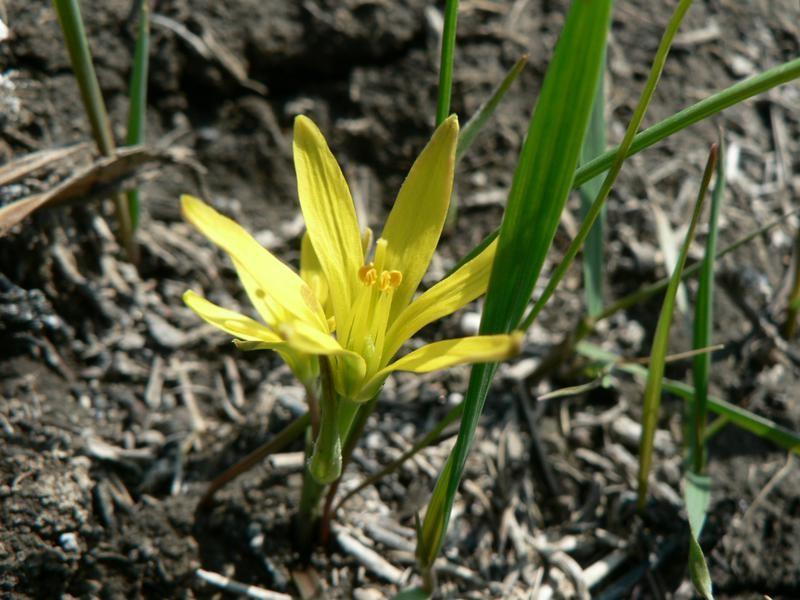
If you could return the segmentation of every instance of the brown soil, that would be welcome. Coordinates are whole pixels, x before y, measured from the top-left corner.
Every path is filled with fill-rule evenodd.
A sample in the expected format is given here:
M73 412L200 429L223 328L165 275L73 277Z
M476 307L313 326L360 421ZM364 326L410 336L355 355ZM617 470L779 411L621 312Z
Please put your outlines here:
M206 328L180 303L181 292L192 286L228 307L247 306L229 263L178 217L177 198L182 191L201 195L244 224L281 257L297 261L300 229L291 156L291 121L297 112L312 116L326 134L370 223L380 223L410 163L431 132L436 92L437 36L428 2L252 0L157 0L153 11L224 48L228 62L203 57L162 21L154 24L147 136L189 147L204 173L172 168L145 184L139 272L123 262L99 205L41 212L0 243L0 594L6 597L211 597L220 593L195 576L198 568L299 597L309 581L322 587L306 597L379 598L398 591L333 542L303 563L292 546L291 520L301 487L298 468L263 464L223 490L210 512L194 513L208 481L303 412L303 393L272 354L238 354L225 337ZM527 597L540 580L560 597L576 597L569 564L586 569L619 548L627 553L619 569L592 590L593 597L691 598L686 570L687 524L680 504L681 404L665 399L652 502L644 518L634 517L631 427L640 414L641 387L620 375L609 388L571 399L529 405L531 397L584 379L566 373L536 384L525 369L573 327L581 309L580 272L575 269L535 328L524 357L498 377L471 457L440 570L443 597ZM723 245L792 207L800 189L800 86L784 86L677 136L630 160L609 203L609 300L665 273L653 212L657 206L681 236L710 142L723 130L729 148L741 150L720 226ZM443 241L430 283L498 224L523 134L568 3L462 1L452 110L467 119L517 58L527 51L531 63L459 169L457 187L462 208L456 230ZM714 483L710 520L702 538L719 598L800 598L800 477L779 448L729 426L713 439L710 468ZM721 262L715 341L727 344L713 364L715 393L799 431L798 361L772 331L783 315L794 227L777 228ZM800 7L795 0L756 1L709 0L692 7L647 119L649 125L731 83L800 55ZM0 161L90 138L50 1L9 0L0 10L12 36L0 44ZM338 515L343 528L403 570L413 567L414 524L453 441L449 438L354 500ZM347 477L354 482L391 460L440 419L466 387L467 369L433 377L399 376L389 385ZM635 103L672 3L620 0L616 5L608 74L610 137L618 142ZM129 1L82 2L100 80L114 124L124 124L133 28ZM594 339L626 357L647 354L659 305L655 300L613 319ZM0 191L0 204L53 184L54 174L27 179ZM458 315L425 332L426 338L459 332L463 323ZM690 342L686 318L676 317L674 351L685 350ZM557 234L554 261L574 230L574 217ZM677 363L669 375L689 378L688 363Z

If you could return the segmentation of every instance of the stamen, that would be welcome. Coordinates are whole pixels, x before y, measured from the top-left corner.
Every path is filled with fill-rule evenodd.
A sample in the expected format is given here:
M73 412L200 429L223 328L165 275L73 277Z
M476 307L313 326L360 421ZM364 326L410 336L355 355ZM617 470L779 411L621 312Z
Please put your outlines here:
M364 283L369 286L373 285L378 279L378 274L375 268L373 263L369 263L360 267L358 272L358 276L360 280Z
M383 271L385 262L388 243L384 238L379 238L375 244L374 263L376 270L379 272Z
M372 243L373 237L373 232L370 227L366 227L362 233L361 239L362 247L362 251L365 257L368 255Z
M381 292L385 292L396 289L400 284L402 280L402 273L399 271L394 270L390 271L385 271L381 272L379 282L379 288Z

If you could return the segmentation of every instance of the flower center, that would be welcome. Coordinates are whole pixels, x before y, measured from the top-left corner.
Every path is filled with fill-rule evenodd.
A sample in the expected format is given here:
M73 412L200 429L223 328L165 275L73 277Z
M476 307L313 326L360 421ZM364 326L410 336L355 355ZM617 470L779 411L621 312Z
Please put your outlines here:
M360 267L357 274L359 280L363 285L357 294L352 313L352 322L344 342L346 347L360 354L367 362L367 370L370 372L379 368L378 363L382 353L394 291L402 284L403 276L399 270L385 269L387 241L383 239L376 241L374 260Z

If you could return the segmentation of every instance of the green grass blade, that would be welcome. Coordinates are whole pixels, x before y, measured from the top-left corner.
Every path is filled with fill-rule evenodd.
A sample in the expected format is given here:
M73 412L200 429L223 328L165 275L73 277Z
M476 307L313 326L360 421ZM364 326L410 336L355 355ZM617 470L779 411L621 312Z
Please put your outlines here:
M445 10L442 40L436 120L437 127L450 115L450 108L452 89L453 68L456 38L457 20L459 0L447 0Z
M706 561L698 540L704 524L710 502L711 481L708 477L689 472L684 480L684 496L690 527L689 569L691 578L698 593L707 600L713 600L712 585Z
M140 0L141 5L136 43L129 92L129 115L126 145L138 145L144 143L145 139L147 92L147 88L149 64L149 43L150 33L149 0ZM140 213L140 194L138 189L133 189L127 195L132 230L138 229Z
M602 311L603 303L604 249L605 206L589 232L584 246L583 261L584 284L588 315L593 316ZM585 164L604 152L606 144L605 101L605 78L601 72L598 83L588 131L581 153L581 163ZM581 218L585 219L590 210L592 202L600 192L603 179L601 174L580 186L581 208ZM603 63L605 69L605 49Z
M724 148L720 140L717 179L712 196L711 210L709 218L709 232L706 244L705 255L701 265L698 290L696 299L693 341L693 348L704 348L712 345L714 281L715 259L718 234L718 217L725 191ZM710 352L695 355L693 362L693 373L696 395L689 414L690 450L689 454L692 471L697 474L704 472L706 451L704 442L707 417L707 401L711 356Z
M674 38L686 13L692 4L692 0L681 0L670 18L654 58L648 78L622 142L618 148L610 168L592 204L588 210L577 235L568 248L551 277L545 289L523 322L522 328L528 330L557 288L584 242L600 213L621 169L638 130L643 120L661 75Z
M647 299L665 290L669 284L669 276L647 285L616 301L604 309L594 320L598 321L606 319L615 314ZM799 209L788 212L743 236L716 254L715 259L719 259L733 252L782 223L790 216L797 213ZM700 261L684 269L682 275L683 279L699 272L704 262Z
M649 128L637 135L627 154L631 156L674 134L723 110L779 85L789 82L800 77L800 57L772 68L762 73L735 84L681 111ZM575 178L575 186L580 185L608 169L612 163L619 148L613 148L577 170Z
M769 419L753 413L719 398L708 395L708 409L729 422L784 449L800 455L800 433L796 433L784 427ZM648 377L648 369L638 364L620 362L620 358L616 355L587 342L581 342L576 345L576 351L581 355L592 360L607 364L613 363L615 369L632 375L641 381L645 381ZM681 398L688 403L694 399L695 391L693 387L682 382L663 378L663 390Z
M106 107L96 75L81 14L78 0L53 0L61 28L63 33L73 69L79 88L85 109L90 122L92 134L99 150L103 155L108 156L113 154L115 146Z
M511 86L527 64L528 56L524 54L510 69L501 83L497 86L488 100L479 107L477 111L460 130L456 153L456 161L460 160L473 143L475 138L493 115L497 107Z
M668 350L669 334L678 290L689 247L693 240L711 178L716 166L718 148L715 144L711 150L689 227L665 296L655 333L650 355L648 376L644 393L643 417L639 459L638 486L638 506L640 510L644 509L647 496L648 479L652 462L653 446L660 406L665 361Z
M481 325L481 332L509 332L517 327L548 252L570 189L589 119L611 13L611 0L577 0L572 4L535 108L513 181L504 218ZM473 366L460 430L454 450L436 484L418 539L417 557L423 573L429 572L442 544L464 465L496 366L491 364Z
M793 284L789 294L789 298L784 326L784 334L787 339L791 341L795 336L797 328L798 312L800 312L800 227L795 234L795 247L793 265Z
M773 88L794 80L800 77L800 57L772 68L760 74L739 82L691 106L643 131L636 136L627 153L628 157L633 155L682 130L687 128L728 108ZM607 170L612 164L620 147L616 147L609 150L587 164L580 167L576 172L573 185L578 187ZM497 230L490 234L479 246L464 257L457 267L473 258L497 236Z
M93 137L101 154L108 157L112 156L115 150L115 145L108 115L94 67L84 26L78 0L52 0L64 36L74 74L76 78L86 113L89 119ZM120 236L130 258L135 259L136 251L133 239L128 207L124 195L120 195L115 198L116 215L120 230Z

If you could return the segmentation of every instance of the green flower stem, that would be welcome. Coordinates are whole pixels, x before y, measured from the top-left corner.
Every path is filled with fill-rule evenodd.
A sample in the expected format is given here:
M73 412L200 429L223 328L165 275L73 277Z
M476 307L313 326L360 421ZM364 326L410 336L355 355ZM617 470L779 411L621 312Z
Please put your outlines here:
M295 523L295 532L297 536L297 548L302 557L308 557L314 544L315 538L314 536L320 515L320 501L327 486L320 483L311 472L310 460L307 460L303 475L303 481L300 501ZM310 429L308 429L306 439L306 457L310 456L315 448L314 442Z
M365 428L368 419L377 404L377 394L373 399L365 403L355 405L356 409L345 433L340 426L340 431L345 440L342 456L342 472L350 462L354 450ZM323 545L327 544L330 531L330 524L340 504L333 504L341 479L341 477L332 484L328 490L322 514L321 533L320 537ZM346 411L341 409L340 414Z
M329 484L340 477L342 469L342 448L339 421L339 410L341 402L334 388L331 366L327 357L322 357L320 361L321 380L322 390L320 402L319 429L309 464L309 471L319 484Z

